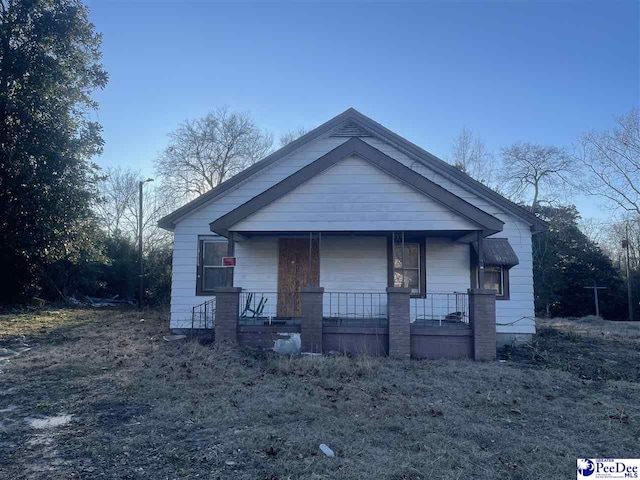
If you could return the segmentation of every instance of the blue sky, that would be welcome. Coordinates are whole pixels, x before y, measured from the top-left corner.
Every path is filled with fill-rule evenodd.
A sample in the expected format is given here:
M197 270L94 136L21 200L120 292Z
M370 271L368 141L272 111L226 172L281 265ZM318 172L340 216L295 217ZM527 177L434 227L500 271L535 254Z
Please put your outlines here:
M314 127L351 106L440 157L448 157L453 139L465 125L485 140L490 150L522 140L569 147L585 130L610 128L614 116L626 113L640 102L640 3L636 1L562 2L502 1L395 3L221 3L217 2L119 1L88 1L95 28L103 34L103 62L111 77L108 87L95 95L101 106L96 116L104 127L105 150L97 162L103 166L133 166L152 176L154 159L167 143L167 136L181 121L201 116L223 104L235 110L250 111L259 126L277 135L300 126ZM577 198L577 204L585 216L604 216L594 199Z

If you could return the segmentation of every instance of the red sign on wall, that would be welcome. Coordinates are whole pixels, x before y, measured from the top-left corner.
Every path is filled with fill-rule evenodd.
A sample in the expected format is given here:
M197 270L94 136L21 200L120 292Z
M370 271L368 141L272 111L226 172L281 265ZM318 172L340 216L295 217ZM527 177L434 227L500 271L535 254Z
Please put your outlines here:
M236 265L236 257L223 257L222 260L222 266L227 267L235 267Z

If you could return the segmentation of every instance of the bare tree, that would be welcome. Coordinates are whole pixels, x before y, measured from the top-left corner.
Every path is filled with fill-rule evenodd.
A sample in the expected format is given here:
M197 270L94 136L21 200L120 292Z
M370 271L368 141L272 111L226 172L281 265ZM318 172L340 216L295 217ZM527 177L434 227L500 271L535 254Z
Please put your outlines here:
M131 202L134 202L137 192L137 183L140 176L140 172L135 170L118 168L106 168L102 177L98 185L100 195L95 209L97 218L105 233L110 236L117 236L123 234L125 218L129 211Z
M139 183L142 178L141 174L138 170L118 168L106 168L104 174L99 184L100 198L95 210L101 227L109 237L121 237L133 242L137 242L139 227ZM157 226L158 220L172 209L172 205L169 199L162 194L163 186L148 182L144 187L143 204L143 248L146 253L169 245L171 241L170 234Z
M547 203L556 200L560 196L570 193L573 183L569 180L577 175L573 158L563 148L527 143L518 143L502 149L502 156L503 164L500 179L507 195L515 199L526 201L528 196L531 200L531 211L535 211L542 200L542 195Z
M607 241L607 229L602 227L606 227L600 219L592 217L585 218L581 218L578 222L578 226L581 232L590 239L590 240L604 248Z
M306 134L309 130L304 127L298 127L297 129L289 131L281 135L279 139L280 147L283 147L288 144Z
M635 272L640 271L640 216L633 214L627 214L620 220L612 224L607 223L603 229L604 234L606 234L606 242L602 245L603 249L611 258L620 270L624 271L626 259L626 248L622 246L624 240L628 240L629 244L630 262L631 271Z
M604 198L611 206L640 215L640 113L639 109L633 109L627 114L617 118L617 124L612 130L601 133L590 132L583 136L580 142L579 158L590 174L586 193Z
M202 118L185 122L169 135L170 139L169 145L155 162L156 171L165 181L173 193L188 199L206 192L247 167L266 155L271 150L273 139L271 135L260 131L248 113L230 112L227 107L222 107Z
M465 127L455 139L452 151L451 162L458 169L480 182L488 186L492 186L495 174L495 161L493 155L487 150L483 141L479 138L475 136L471 130Z

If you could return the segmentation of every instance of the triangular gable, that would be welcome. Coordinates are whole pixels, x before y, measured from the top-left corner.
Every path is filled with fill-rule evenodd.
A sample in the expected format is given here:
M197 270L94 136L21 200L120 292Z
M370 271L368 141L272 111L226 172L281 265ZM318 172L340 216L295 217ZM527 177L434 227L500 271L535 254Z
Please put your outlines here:
M477 226L477 230L483 230L486 236L502 230L503 222L469 203L368 144L357 138L352 138L325 155L299 170L259 195L211 223L210 227L212 231L224 236L228 235L229 229L233 226L291 192L303 184L335 165L342 160L354 155L359 157L418 192L424 195Z
M446 206L408 185L357 155L347 157L230 227L230 231L248 234L259 232L306 232L311 231L336 232L427 231L438 232L448 235L452 232L476 232L480 227L475 223L461 216Z
M548 229L546 223L524 208L514 203L452 166L354 109L350 108L345 111L231 178L215 188L188 203L160 220L159 226L172 231L177 221L197 209L213 201L258 173L311 142L326 135L346 137L358 137L375 136L395 147L413 159L481 197L510 212L529 224L534 233Z

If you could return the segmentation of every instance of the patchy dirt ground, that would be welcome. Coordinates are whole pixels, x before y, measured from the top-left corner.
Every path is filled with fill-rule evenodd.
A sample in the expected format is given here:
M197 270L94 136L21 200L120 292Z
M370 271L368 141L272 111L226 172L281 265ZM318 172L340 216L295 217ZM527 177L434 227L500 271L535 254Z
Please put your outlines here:
M0 314L0 478L17 479L216 479L339 479L574 478L577 457L636 457L640 456L640 387L638 374L640 338L634 324L543 322L541 333L530 346L504 352L504 361L483 364L466 361L422 362L364 358L291 358L204 346L191 341L165 342L167 322L155 313L146 312L144 323L135 311L50 310L42 313ZM336 452L336 458L327 458L317 447L324 442Z

